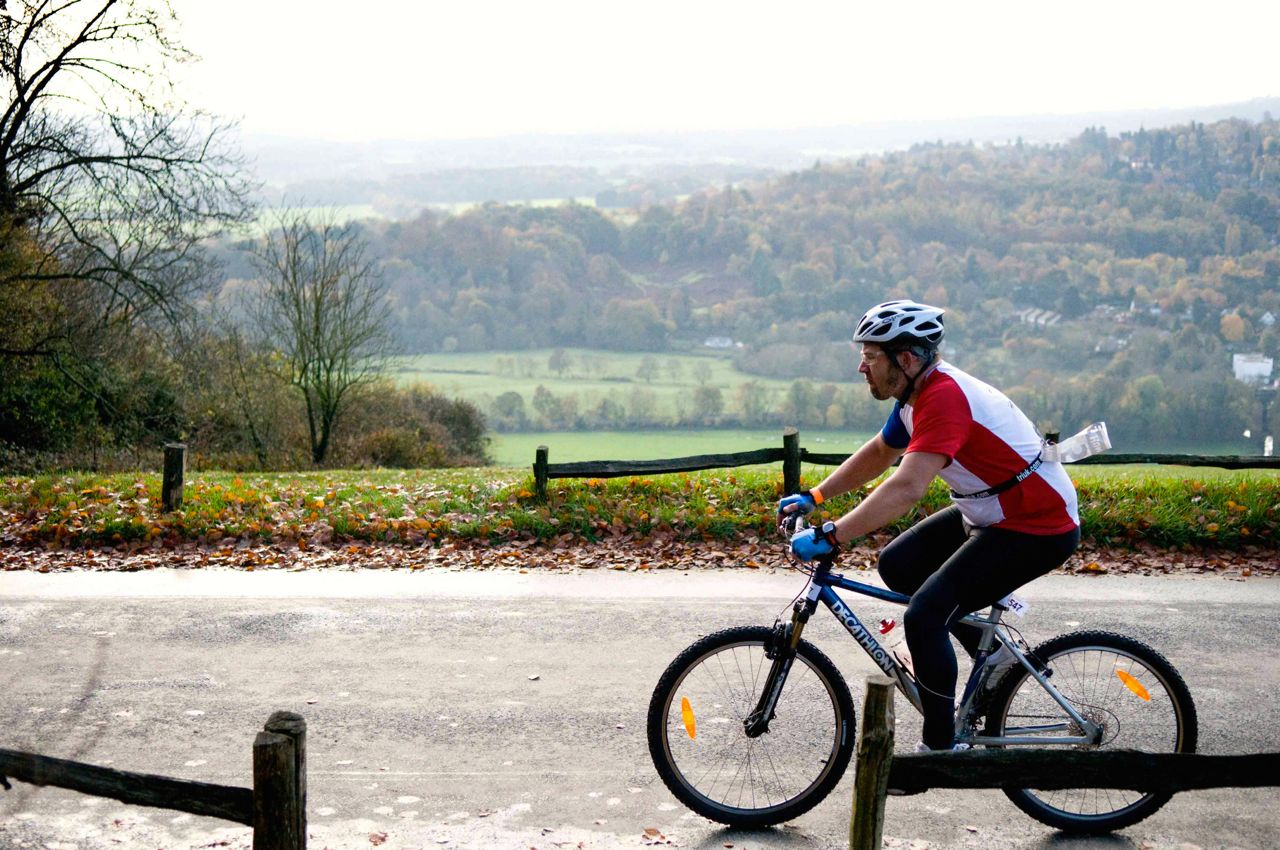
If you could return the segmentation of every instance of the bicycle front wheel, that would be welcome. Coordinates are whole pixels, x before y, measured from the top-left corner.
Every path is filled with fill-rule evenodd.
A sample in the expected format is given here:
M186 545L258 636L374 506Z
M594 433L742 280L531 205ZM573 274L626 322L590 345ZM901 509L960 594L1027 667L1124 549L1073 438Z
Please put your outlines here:
M848 687L832 662L812 644L802 640L766 733L748 738L743 722L756 706L773 661L765 655L773 630L764 626L732 628L703 637L681 653L663 673L651 699L647 724L649 748L657 771L671 792L693 811L718 822L741 827L762 827L788 821L816 806L837 784L850 760L854 741L854 711Z
M1138 640L1105 631L1085 631L1055 637L1033 650L1050 674L1050 682L1084 718L1103 727L1101 743L1080 749L1131 749L1154 753L1194 753L1197 739L1197 716L1192 698L1181 676L1160 653ZM1100 833L1127 827L1152 814L1169 800L1171 794L1112 789L1070 789L1051 791L1024 789L1005 791L1010 800L1028 815L1050 826L1069 832ZM1067 721L1069 717L1025 669L1017 666L999 683L988 710L986 735L1016 735ZM1044 732L1044 745L1052 745L1054 734L1080 735L1080 728L1071 728L1064 732Z

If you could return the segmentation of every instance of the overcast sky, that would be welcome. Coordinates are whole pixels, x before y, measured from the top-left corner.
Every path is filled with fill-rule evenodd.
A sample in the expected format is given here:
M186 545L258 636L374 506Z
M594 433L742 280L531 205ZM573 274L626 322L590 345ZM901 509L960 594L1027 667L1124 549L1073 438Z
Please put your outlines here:
M722 2L718 0L589 0L427 0L423 2L286 0L171 0L183 23L183 41L203 58L189 73L187 95L193 103L241 121L244 130L336 139L485 137L520 133L644 131L816 127L884 120L1020 115L1208 105L1280 94L1280 64L1276 60L1280 4L1266 0L1200 2L908 2Z

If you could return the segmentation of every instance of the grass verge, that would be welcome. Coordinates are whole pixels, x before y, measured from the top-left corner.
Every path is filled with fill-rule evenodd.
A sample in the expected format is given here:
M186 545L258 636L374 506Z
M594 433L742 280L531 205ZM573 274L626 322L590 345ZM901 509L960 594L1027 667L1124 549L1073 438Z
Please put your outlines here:
M772 533L772 506L781 493L781 476L776 466L653 477L554 481L547 502L535 498L531 477L520 470L492 469L393 471L339 471L248 476L205 472L190 477L181 510L166 513L161 506L159 475L68 475L5 479L0 494L0 544L48 548L161 547L189 543L295 543L302 546L357 541L431 545L447 542L487 543L621 539L731 540ZM1275 548L1280 518L1280 475L1273 473L1230 473L1094 467L1075 471L1086 542L1101 546L1148 544L1163 547L1238 548L1252 546ZM950 502L940 481L935 483L917 509L888 530L896 531ZM859 495L835 498L820 516L836 516L855 505ZM817 483L823 470L806 470L807 482Z

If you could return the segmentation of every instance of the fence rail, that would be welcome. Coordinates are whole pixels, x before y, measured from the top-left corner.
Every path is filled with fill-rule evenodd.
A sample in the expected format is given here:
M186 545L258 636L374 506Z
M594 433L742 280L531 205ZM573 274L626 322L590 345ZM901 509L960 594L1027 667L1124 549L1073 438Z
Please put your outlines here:
M850 850L881 850L886 795L917 794L934 788L1005 789L1031 788L1050 790L1081 788L1109 788L1161 793L1229 787L1280 787L1280 753L1222 756L1191 754L1157 754L1132 751L1083 751L1052 749L1028 750L992 749L893 756L894 715L892 681L880 675L867 678L863 710L863 726L857 745L854 798L849 843Z
M25 752L0 749L0 775L33 785L57 787L99 797L114 799L128 804L163 808L201 816L218 818L252 826L253 793L252 789L181 780L156 775L133 773Z
M910 795L936 788L1035 788L1043 790L1082 788L1107 788L1164 793L1227 787L1264 787L1280 785L1280 753L1222 756L1197 754L1147 753L1137 751L1013 750L982 750L951 757L945 754L906 755L893 760L886 784L891 793Z
M783 462L784 491L791 494L799 489L802 463L824 466L839 466L851 453L819 453L800 447L798 429L788 428L782 432L782 448L769 448L742 452L710 454L658 460L605 460L551 464L548 446L537 447L533 467L537 496L546 498L548 481L552 479L604 478L665 474ZM1173 454L1109 453L1086 458L1076 463L1083 465L1150 464L1237 469L1280 469L1280 457L1262 456L1228 456Z
M182 780L156 775L129 772L26 752L0 749L0 784L9 789L6 777L33 785L57 787L132 804L173 810L243 824L253 827L253 850L306 850L305 719L291 712L274 712L253 743L254 783L253 789Z
M1211 467L1229 469L1280 469L1280 457L1268 456L1226 456L1174 454L1143 454L1107 453L1086 458L1074 463L1079 465L1157 464L1162 465L1175 465L1195 467Z

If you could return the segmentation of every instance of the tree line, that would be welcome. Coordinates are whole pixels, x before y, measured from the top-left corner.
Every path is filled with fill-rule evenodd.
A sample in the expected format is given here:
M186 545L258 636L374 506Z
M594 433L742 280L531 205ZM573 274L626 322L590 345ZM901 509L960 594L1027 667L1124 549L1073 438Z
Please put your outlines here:
M366 224L372 250L384 260L393 307L407 352L568 346L660 351L677 343L721 334L765 345L774 336L816 332L826 340L847 324L847 313L895 292L943 303L967 317L956 338L998 339L1004 319L994 301L1053 310L1073 320L1100 306L1159 308L1168 326L1183 316L1229 343L1264 330L1259 318L1277 308L1277 227L1280 220L1280 123L1228 121L1109 136L1100 127L1059 146L920 145L908 151L814 167L762 183L706 189L676 204L653 204L618 215L574 203L551 208L487 204L458 215L427 213L408 221Z
M255 186L230 138L231 125L176 99L170 83L174 67L192 57L174 35L174 16L166 3L147 0L18 0L0 4L0 354L0 469L29 470L52 467L138 465L164 441L187 440L196 463L229 467L294 468L324 464L422 466L484 461L487 443L483 419L474 406L440 397L426 387L399 389L382 379L380 366L391 344L379 262L369 257L359 230L286 212L265 235L243 244L258 285L229 294L211 241L253 222Z
M958 364L1008 388L1034 408L1044 424L1068 430L1093 417L1132 421L1131 433L1159 441L1229 441L1257 416L1245 387L1232 385L1230 355L1251 350L1280 356L1280 121L1260 122L1234 120L1112 135L1095 127L1062 145L922 145L903 151L814 166L773 180L705 189L679 202L652 204L620 214L575 204L544 208L488 204L459 215L424 214L412 220L364 224L371 251L381 258L398 337L407 352L537 348L559 345L638 351L688 350L713 335L745 342L736 363L746 373L779 378L845 382L855 377L846 347L851 322L866 306L891 297L913 297L947 307L950 352ZM1131 384L1148 365L1164 387L1168 425L1139 425ZM1145 350L1167 348L1176 338L1201 348L1194 372L1173 374ZM1205 418L1178 388L1193 380L1231 389Z
M1147 327L1136 332L1125 352L1097 371L1089 370L1090 340L1082 329L1011 336L1004 347L986 355L956 357L967 368L983 376L1000 370L995 358L1026 359L1039 363L1057 358L1059 369L1033 368L1009 393L1043 431L1071 432L1088 421L1105 418L1114 439L1134 451L1147 447L1174 447L1182 451L1209 442L1212 451L1254 452L1257 441L1243 439L1243 430L1256 427L1260 405L1252 389L1237 381L1220 376L1219 362L1228 355L1223 344L1188 325L1176 334L1164 334ZM799 378L782 387L748 377L733 384L699 383L662 402L656 388L634 381L607 391L553 391L530 375L528 392L513 390L475 399L491 427L498 431L737 427L755 428L793 426L866 432L882 428L889 409L871 398L862 383Z
M554 391L539 383L527 394L512 389L478 401L491 427L498 431L551 430L609 430L662 428L777 428L789 426L867 431L882 426L886 411L877 406L862 387L798 379L781 389L750 378L725 389L715 384L700 384L662 404L655 389L639 384L605 392Z

